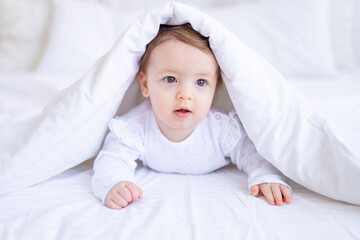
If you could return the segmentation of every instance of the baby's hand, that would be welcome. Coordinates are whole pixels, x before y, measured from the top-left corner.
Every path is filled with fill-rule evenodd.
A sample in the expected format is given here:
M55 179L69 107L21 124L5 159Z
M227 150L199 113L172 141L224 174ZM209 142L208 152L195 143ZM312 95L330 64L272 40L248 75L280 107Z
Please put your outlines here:
M287 203L291 203L291 190L286 186L281 184L273 183L263 183L261 184L252 186L251 189L251 195L256 197L261 192L265 197L269 204L273 205L277 205L281 206L283 203L283 201Z
M108 193L105 199L105 205L110 208L115 209L120 209L127 206L130 203L142 198L142 189L135 185L134 183L126 181L121 181L112 187Z

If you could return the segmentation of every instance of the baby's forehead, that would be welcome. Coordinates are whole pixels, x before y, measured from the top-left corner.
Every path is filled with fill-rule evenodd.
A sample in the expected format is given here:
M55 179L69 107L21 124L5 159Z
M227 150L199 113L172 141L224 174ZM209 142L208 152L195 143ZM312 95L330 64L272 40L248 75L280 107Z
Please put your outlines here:
M167 60L172 61L180 60L188 59L188 61L193 61L192 57L203 61L211 61L216 60L214 54L210 51L204 51L192 45L176 39L169 39L156 46L150 54L150 58L159 58L161 57L170 58Z
M169 41L173 41L174 43L181 44L181 43L186 44L199 49L206 53L210 53L213 54L212 50L208 41L209 40L200 39L197 37L192 36L191 34L186 36L177 34L173 34L172 32L168 32L154 38L155 42L155 47L161 44Z
M161 54L174 53L177 48L182 49L182 50L187 52L189 54L188 58L192 56L192 54L199 53L205 56L210 56L211 58L215 58L213 52L209 49L200 48L198 47L183 41L177 39L173 37L169 37L171 38L164 38L164 40L160 42L157 46L154 47L150 53L150 57L155 50L157 54Z
M212 76L216 76L217 72L218 66L217 62L215 58L211 53L207 53L195 47L177 40L172 40L164 42L156 47L151 54L149 60L148 71L152 73L157 73L161 75L173 73L177 76L191 75Z

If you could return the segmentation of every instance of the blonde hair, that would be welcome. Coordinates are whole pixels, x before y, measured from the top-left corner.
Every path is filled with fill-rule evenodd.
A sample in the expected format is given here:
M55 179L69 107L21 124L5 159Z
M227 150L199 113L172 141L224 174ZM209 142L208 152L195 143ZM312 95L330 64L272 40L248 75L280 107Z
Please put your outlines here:
M198 32L193 29L190 23L186 23L181 25L160 25L158 33L152 41L147 44L146 49L142 57L139 62L139 68L138 75L141 71L146 73L146 70L151 52L154 48L162 43L171 39L175 39L184 43L188 44L201 50L206 53L214 55L210 47L208 37L205 37ZM221 74L220 67L218 67L217 72L217 77L218 83L221 83L222 77L221 79Z

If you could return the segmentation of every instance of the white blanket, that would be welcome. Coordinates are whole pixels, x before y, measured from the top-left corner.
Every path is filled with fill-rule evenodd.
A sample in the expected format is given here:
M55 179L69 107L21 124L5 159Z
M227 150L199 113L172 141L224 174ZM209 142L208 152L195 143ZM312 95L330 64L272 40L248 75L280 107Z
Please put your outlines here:
M279 73L232 34L212 18L198 11L178 3L169 3L137 19L119 39L110 51L96 63L84 77L60 94L52 101L48 103L46 109L36 117L20 123L10 123L2 124L0 144L1 160L1 170L0 193L8 192L41 182L96 155L107 129L107 123L115 114L122 103L128 108L136 104L136 94L128 94L126 99L122 101L125 93L133 81L138 67L138 61L145 49L146 44L156 35L159 25L163 23L176 24L190 22L195 29L205 36L209 36L210 45L223 72L226 88L233 104L248 134L261 154L288 177L310 189L332 198L360 205L360 171L359 148L349 149L347 145L309 105L294 90ZM134 91L138 87L134 83L128 91ZM354 139L360 140L359 134Z

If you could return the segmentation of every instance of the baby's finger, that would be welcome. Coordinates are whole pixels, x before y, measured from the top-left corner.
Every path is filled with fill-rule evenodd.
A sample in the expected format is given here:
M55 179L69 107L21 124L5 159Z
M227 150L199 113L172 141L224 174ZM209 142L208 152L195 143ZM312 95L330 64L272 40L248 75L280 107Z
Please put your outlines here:
M105 205L110 208L113 209L121 209L122 207L118 205L112 200L109 200L105 202Z
M271 188L272 193L275 200L276 205L277 205L281 206L283 203L282 198L282 194L280 189L280 185L278 184L271 184L270 188Z
M284 185L280 185L280 187L282 194L284 198L284 201L287 203L291 203L292 199L292 193L290 189L286 186Z
M113 195L111 199L112 200L118 205L121 207L124 207L128 205L128 201L127 201L121 196L119 192L117 192L114 194Z
M143 193L142 189L140 188L138 188L139 192L139 197L137 198L142 199Z
M253 185L255 186L252 186L250 190L251 190L251 195L255 197L259 194L259 186L257 185Z
M132 197L131 193L127 187L125 186L120 187L117 191L117 192L125 201L130 202L132 201Z
M274 205L275 205L275 204L272 192L270 188L270 184L261 184L260 187L260 189L262 193L265 197L269 204Z
M126 185L127 189L130 191L132 199L132 201L136 201L138 199L139 195L138 187L134 184L132 183L130 183Z

